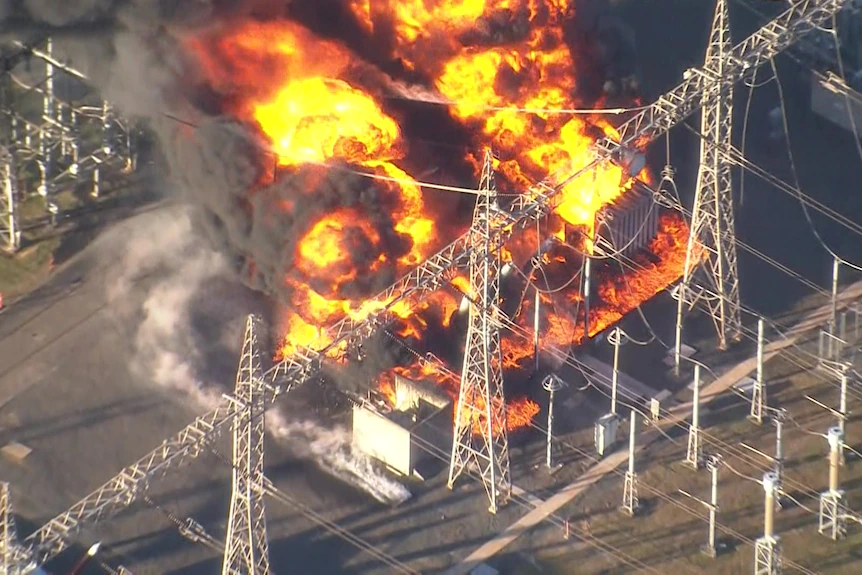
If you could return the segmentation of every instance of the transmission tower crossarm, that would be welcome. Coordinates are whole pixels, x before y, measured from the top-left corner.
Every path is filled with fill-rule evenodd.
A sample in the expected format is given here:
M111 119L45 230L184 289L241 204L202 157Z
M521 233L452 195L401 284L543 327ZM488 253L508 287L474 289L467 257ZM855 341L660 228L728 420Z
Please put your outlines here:
M23 541L23 547L16 550L16 560L28 559L21 554L31 554L34 562L40 566L68 548L75 534L85 526L111 516L130 505L147 489L149 479L156 475L197 456L203 446L216 438L221 429L231 422L237 410L235 402L224 400L220 406L203 416L199 417L173 437L165 440L159 447L123 470L108 482L61 514L49 521Z
M798 38L824 24L852 0L801 0L732 49L726 59L723 76L719 78L704 71L691 74L678 86L636 114L618 128L619 140L601 139L594 145L595 159L557 183L542 183L528 194L521 195L508 207L509 223L497 232L499 240L491 243L498 248L513 230L552 211L556 206L554 199L568 183L618 154L623 146L644 146L696 111L705 92L740 80L747 71L758 66L788 47ZM154 475L195 456L233 420L238 408L234 398L224 400L216 409L200 417L149 454L122 471L113 479L32 534L25 540L37 564L42 564L69 546L68 540L83 527L115 514L136 500ZM381 302L379 310L360 320L345 319L326 332L334 337L333 343L318 352L307 349L279 363L263 376L273 382L263 390L264 402L268 406L281 394L307 381L319 371L323 357L340 343L352 337L369 335L385 322L385 317L397 302L414 295L422 297L443 283L455 270L467 267L469 260L469 232L441 250L392 286L376 300Z

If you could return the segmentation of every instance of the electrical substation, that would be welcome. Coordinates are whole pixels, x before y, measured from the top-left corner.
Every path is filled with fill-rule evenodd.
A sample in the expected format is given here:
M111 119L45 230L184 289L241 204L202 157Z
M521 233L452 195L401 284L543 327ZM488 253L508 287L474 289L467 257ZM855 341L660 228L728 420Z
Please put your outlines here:
M202 392L187 425L173 434L174 419L189 416L190 406L166 407L172 386L151 394L150 433L162 436L130 465L127 443L139 446L130 422L114 429L120 448L88 442L83 461L104 452L128 466L97 481L76 479L47 502L44 494L70 464L41 443L58 431L28 432L24 426L27 385L1 398L0 574L50 573L219 572L225 575L316 572L480 574L525 572L776 573L841 573L862 569L852 549L862 536L862 505L856 485L862 474L853 410L858 400L862 267L834 250L823 222L862 234L862 225L802 191L797 175L791 184L746 155L740 93L749 92L743 118L748 124L752 94L767 85L779 94L753 143L791 146L779 56L804 71L802 85L784 84L809 98L806 119L860 144L862 4L853 0L793 0L740 41L731 41L733 2L714 0L705 53L661 96L630 101L634 75L603 78L602 108L569 111L590 144L537 178L498 140L471 139L466 161L476 181L418 181L360 136L381 133L368 119L385 108L364 107L354 147L340 140L320 162L306 145L294 164L290 137L277 141L258 120L276 158L254 181L252 196L295 176L310 187L341 170L368 186L397 186L401 205L381 191L373 200L392 212L394 230L413 241L351 268L324 235L356 226L343 240L357 259L389 241L362 223L360 201L330 208L346 218L308 222L291 265L289 305L268 293L271 316L242 309L243 335L232 389ZM13 255L34 241L21 222L21 208L38 196L47 226L76 216L57 199L75 189L98 199L111 179L138 171L136 125L88 87L92 82L48 36L11 44L5 65L0 218L3 247ZM740 173L789 195L809 226L792 234L808 234L831 263L823 278L807 279L789 256L763 252L757 234L736 232L771 214L747 215ZM513 105L518 118L535 114L533 100L462 105L449 95L455 80L441 75L436 97L395 80L422 67L428 54L392 40L405 55L381 80L391 100L450 107L460 127L488 131ZM494 28L565 28L541 10L479 12L460 39L477 62L491 35L495 65L507 62L495 51L522 41ZM2 364L11 374L37 353L48 367L59 362L38 316L25 297L0 315L0 342L31 332ZM767 302L785 286L759 280L753 263L814 293L774 317L753 307L748 298ZM470 219L463 227L433 219L419 197L429 192L469 199L448 217ZM323 82L318 102L333 94L358 107L359 91L340 77ZM381 293L355 296L341 285L367 274L387 278ZM31 367L20 376L54 384L67 370ZM184 488L181 479L198 472L208 489ZM169 304L172 294L145 283L140 289ZM198 129L191 120L170 133L179 140ZM147 542L148 524L157 520L167 533ZM206 60L204 79L233 53ZM320 44L320 53L339 61L341 48ZM232 93L227 115L248 113ZM173 537L166 564L159 555L163 537ZM80 396L100 394L84 375ZM400 42L422 42L393 24ZM421 234L432 228L442 241L422 243ZM50 391L53 406L64 409L64 395ZM254 201L230 209L264 212ZM246 275L262 274L263 264L243 267ZM356 126L340 118L340 138ZM261 49L257 37L238 51ZM169 361L161 370L187 373ZM197 37L189 52L209 46ZM41 99L38 111L20 103ZM45 325L67 321L58 312ZM124 364L120 353L99 353ZM97 348L81 335L75 344ZM692 167L673 164L690 156Z

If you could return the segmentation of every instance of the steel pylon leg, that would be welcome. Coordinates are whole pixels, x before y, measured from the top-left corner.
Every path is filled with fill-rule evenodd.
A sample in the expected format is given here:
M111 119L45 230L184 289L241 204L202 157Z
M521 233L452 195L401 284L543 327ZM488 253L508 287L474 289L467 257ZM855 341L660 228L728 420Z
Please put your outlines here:
M738 341L742 333L737 267L737 262L730 165L720 150L731 146L732 112L732 88L730 84L722 84L718 90L704 92L703 99L701 125L700 163L687 248L683 279L678 296L678 323L681 323L683 306L691 302L686 297L694 273L700 263L713 292L706 297L717 332L720 349L726 349L730 341ZM723 77L727 57L731 49L727 0L717 0L710 39L706 54L704 71L699 73Z
M489 498L489 510L493 513L510 497L511 485L506 420L506 410L502 377L502 360L499 331L499 246L492 245L500 224L493 174L493 157L489 150L485 155L479 191L470 232L470 300L469 321L459 396L455 413L453 447L451 455L448 485L451 490L455 481L467 467L478 473Z
M16 180L15 168L13 161L13 155L6 147L0 147L0 235L3 249L12 252L19 250L21 233L18 224Z
M239 404L233 423L232 491L222 571L222 575L266 575L270 574L266 525L263 499L264 421L263 382L255 332L256 322L254 316L248 316L242 353L237 373L235 395Z

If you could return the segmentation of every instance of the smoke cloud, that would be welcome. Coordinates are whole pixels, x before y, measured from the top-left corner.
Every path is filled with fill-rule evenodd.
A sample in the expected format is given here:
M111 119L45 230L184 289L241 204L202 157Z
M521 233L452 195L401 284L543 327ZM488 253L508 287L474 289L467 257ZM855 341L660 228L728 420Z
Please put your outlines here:
M137 325L132 335L134 348L130 363L133 373L163 388L182 395L196 409L212 409L219 404L225 385L227 366L220 370L220 377L208 377L206 368L212 357L227 356L231 367L235 367L246 313L253 307L246 302L231 303L238 298L221 299L220 293L210 294L213 284L230 273L222 255L214 251L194 233L191 214L188 210L172 208L136 218L122 227L123 246L118 254L110 254L114 267L114 274L107 287L107 294L121 323ZM267 430L300 458L312 461L324 471L363 490L382 503L399 503L411 496L405 487L380 473L367 457L352 450L350 431L342 427L327 428L308 420L293 421L274 407L267 414ZM221 307L234 308L222 313L227 319L205 330L197 328L196 315L204 305L207 315L212 315L210 299L217 299ZM146 294L139 306L135 295L141 292Z
M284 442L300 456L313 460L326 472L362 489L384 504L398 504L410 498L411 494L403 485L382 474L375 466L370 458L351 448L352 433L344 427L324 427L310 420L298 421L290 421L275 409L267 413L267 428L278 439Z
M204 377L205 349L192 327L192 308L203 289L232 271L251 286L290 302L291 293L283 278L293 270L296 240L320 215L344 208L357 208L381 230L392 230L391 209L379 187L356 175L309 166L271 182L274 169L261 154L259 138L247 128L221 115L220 96L201 89L199 74L186 55L181 40L191 31L219 20L284 15L288 1L269 0L0 0L0 34L25 40L47 34L54 38L55 50L89 78L122 114L146 119L159 138L171 184L191 208L136 230L117 266L117 279L110 287L113 297L122 302L136 281L152 281L150 292L137 313L140 323L134 335L135 353L132 366L166 388L181 391L198 404L211 405L223 390ZM271 431L293 445L306 443L309 456L336 475L358 483L380 500L393 501L405 496L399 485L374 472L368 461L351 454L347 430L326 430L307 422L289 422L276 412L271 418ZM367 296L394 281L394 268L359 275L340 295L349 298ZM523 21L485 20L477 33L489 42L502 34L523 35ZM602 26L598 18L588 32L610 46L629 42L611 26ZM333 19L321 6L340 3L314 0L295 0L325 23ZM626 61L631 56L625 49L597 49L595 61ZM405 253L402 236L384 233L380 240L388 254ZM434 95L412 88L412 82L399 86L402 97L431 101ZM275 209L286 197L299 198L290 211ZM358 263L374 256L357 248ZM314 276L300 276L301 281L314 282ZM210 242L206 246L197 239L203 234Z
M345 2L243 0L0 0L0 30L26 38L51 34L57 50L96 84L106 99L128 116L145 118L158 135L174 188L194 207L196 224L246 283L289 302L291 294L283 279L293 273L295 240L322 214L346 206L359 206L380 231L392 230L389 207L378 201L368 180L333 171L318 178L308 194L311 167L291 176L280 175L277 183L268 186L265 179L274 169L262 155L258 136L220 113L225 94L207 93L196 65L191 62L182 40L192 31L236 19L284 17L289 10L316 28L327 27L357 49L367 43L346 15ZM618 73L627 73L633 60L632 42L625 31L609 19L602 0L578 0L569 35L585 61ZM499 41L523 36L527 30L526 13L500 12L479 20L475 32L480 40ZM343 297L366 297L389 284L394 270L377 271L358 278ZM407 98L431 101L434 95L410 84L388 83L384 74L370 67L362 73L364 82L381 82ZM403 237L390 233L379 250L389 254L403 252ZM277 206L284 197L302 197L290 213L278 214ZM605 82L605 73L597 70L597 87ZM362 256L355 267L362 270ZM255 185L257 194L247 193ZM338 16L327 17L334 10Z
M173 213L161 212L140 217L124 228L124 250L114 262L115 275L107 287L108 295L121 319L138 324L133 336L134 352L129 364L134 374L153 381L159 386L180 392L197 402L212 406L219 398L220 392L199 378L202 362L198 337L192 330L191 314L192 304L208 281L225 274L227 269L222 257L203 244L192 232L191 220L187 211L179 210ZM138 309L134 295L139 283L147 285L146 297Z

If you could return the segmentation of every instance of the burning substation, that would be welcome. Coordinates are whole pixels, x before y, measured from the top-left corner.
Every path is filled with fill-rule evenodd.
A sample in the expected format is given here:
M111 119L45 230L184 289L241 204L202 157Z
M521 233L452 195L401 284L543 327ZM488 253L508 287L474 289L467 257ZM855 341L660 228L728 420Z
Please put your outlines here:
M447 11L448 3L400 2L397 11L366 2L325 3L339 14L322 17L314 2L293 2L285 15L237 22L202 31L186 42L201 72L196 79L211 106L253 135L254 147L244 158L258 169L242 196L228 203L212 201L207 228L232 254L250 283L275 295L279 307L280 359L319 353L344 372L361 363L360 401L353 411L354 444L401 475L422 475L419 442L450 450L454 407L457 403L471 295L470 280L463 265L447 271L434 290L418 289L405 298L398 281L462 237L470 225L486 149L493 152L494 183L501 209L551 174L574 174L592 162L591 145L600 138L620 138L607 115L559 112L637 104L633 45L621 26L574 0L485 1ZM588 169L561 187L553 213L513 231L496 255L500 263L500 345L506 390L506 429L526 428L541 409L533 398L543 392L535 379L537 349L558 349L567 355L682 276L688 231L682 217L655 204L650 187L654 180L640 152L632 149L630 158ZM365 324L359 338L343 334L374 316L375 325Z

